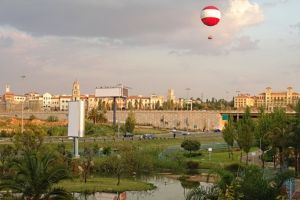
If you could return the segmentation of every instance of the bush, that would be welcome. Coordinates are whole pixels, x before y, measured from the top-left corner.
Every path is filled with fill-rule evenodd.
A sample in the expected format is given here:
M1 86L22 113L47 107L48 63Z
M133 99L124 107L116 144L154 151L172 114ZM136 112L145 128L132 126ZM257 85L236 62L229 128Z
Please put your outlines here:
M224 169L233 173L237 172L246 168L241 164L239 163L232 163L234 164L230 164L226 166L225 167Z
M103 150L103 154L106 155L110 155L112 150L111 147L104 147Z
M63 126L52 126L54 127L50 127L47 131L47 135L50 136L63 136L67 135L67 127Z
M186 140L182 142L181 147L187 151L191 152L190 153L190 155L192 151L198 151L200 149L200 145L201 145L199 141L193 140Z
M47 119L48 122L55 122L59 121L58 117L56 116L49 116Z
M37 119L35 115L30 115L29 120L31 121Z
M199 167L199 163L195 161L187 161L186 163L187 169L192 170L198 169Z

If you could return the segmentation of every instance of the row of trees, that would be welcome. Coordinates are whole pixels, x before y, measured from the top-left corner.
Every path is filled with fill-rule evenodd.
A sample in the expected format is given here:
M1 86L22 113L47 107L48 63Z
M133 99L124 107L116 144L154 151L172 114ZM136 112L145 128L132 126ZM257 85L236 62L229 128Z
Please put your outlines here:
M300 104L297 105L297 113L294 117L288 116L284 110L280 109L276 109L271 113L266 113L263 108L260 110L260 114L257 120L252 119L250 115L250 108L246 108L245 112L241 119L235 122L231 117L228 122L223 131L223 137L228 146L229 157L232 157L232 150L235 142L241 150L241 160L242 158L242 153L245 152L247 157L246 162L248 165L248 155L251 147L257 146L261 152L262 168L265 164L266 152L273 157L274 167L276 167L276 162L279 162L280 168L281 170L287 169L289 160L294 160L295 171L298 175L300 168L299 158L300 154Z
M175 102L172 100L168 100L163 102L159 101L158 101L153 105L148 104L144 104L142 100L141 99L137 100L137 99L133 101L129 101L127 107L128 110L148 110L152 109L157 110L185 110L190 107L190 103L187 103ZM203 100L199 98L194 99L192 98L189 100L193 101L193 110L200 110L204 109L208 110L212 110L229 109L233 108L233 100L231 101L227 101L224 99L217 99L215 98ZM104 113L108 110L112 110L114 105L104 101L100 100L96 109L94 110L99 110L100 107ZM123 109L125 108L116 107L119 109Z

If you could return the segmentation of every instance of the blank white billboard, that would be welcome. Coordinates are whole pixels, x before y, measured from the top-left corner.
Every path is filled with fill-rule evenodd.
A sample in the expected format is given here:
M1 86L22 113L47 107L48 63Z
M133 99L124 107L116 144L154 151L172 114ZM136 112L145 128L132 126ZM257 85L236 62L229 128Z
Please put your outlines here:
M96 88L95 92L95 96L98 97L127 97L128 95L128 90L127 88L117 87L114 87L110 88Z
M72 101L74 102L69 102L69 106L68 123L68 136L71 137L84 137L84 126L85 128L84 122L85 124L84 117L85 117L84 112L84 102L82 101Z

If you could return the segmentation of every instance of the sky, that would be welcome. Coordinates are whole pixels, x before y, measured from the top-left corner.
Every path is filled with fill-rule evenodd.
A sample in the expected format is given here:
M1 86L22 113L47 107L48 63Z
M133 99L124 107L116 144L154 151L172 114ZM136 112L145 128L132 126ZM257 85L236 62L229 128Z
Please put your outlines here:
M40 93L49 92L53 94L70 94L73 82L78 79L83 94L93 94L96 86L112 86L121 83L131 88L129 94L147 96L153 94L166 95L169 88L174 88L176 97L230 98L240 92L254 95L264 91L269 85L275 91L284 91L290 86L300 93L300 0L156 0L42 0L0 0L0 81L1 93L5 92L5 84L9 84L13 93L21 93L35 91ZM222 18L218 26L210 27L203 25L200 19L201 9L208 5L215 5L221 10ZM214 36L212 40L206 39L210 35Z

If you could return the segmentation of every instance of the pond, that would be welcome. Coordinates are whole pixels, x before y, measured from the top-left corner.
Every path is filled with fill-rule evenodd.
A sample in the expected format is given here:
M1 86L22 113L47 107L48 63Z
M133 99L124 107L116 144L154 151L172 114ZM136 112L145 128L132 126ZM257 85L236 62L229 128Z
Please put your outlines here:
M157 187L155 190L149 191L143 191L135 192L137 191L126 192L126 194L123 194L124 199L125 200L184 200L185 198L185 194L190 190L186 188L192 188L190 187L186 187L184 188L182 183L178 180L169 178L162 176L157 176L159 177L143 178L143 181L148 181L146 182L152 183ZM81 200L117 200L116 196L118 196L115 194L96 193L92 195L75 195ZM200 183L200 185L206 186L210 186L212 184L206 183ZM122 197L121 200L123 200Z

